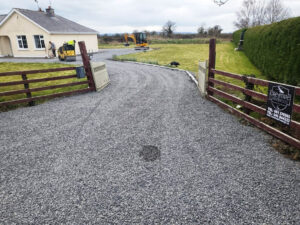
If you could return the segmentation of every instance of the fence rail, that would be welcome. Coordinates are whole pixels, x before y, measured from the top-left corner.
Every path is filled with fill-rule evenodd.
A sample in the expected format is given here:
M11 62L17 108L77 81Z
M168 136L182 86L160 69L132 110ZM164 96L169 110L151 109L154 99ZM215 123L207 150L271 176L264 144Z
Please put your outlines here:
M265 94L257 92L253 90L254 85L267 86L271 83L281 85L289 86L295 88L295 95L300 96L300 87L292 86L269 81L241 75L215 69L216 53L216 43L213 38L210 42L210 55L208 73L208 77L207 98L221 107L228 110L232 113L239 116L244 118L253 124L280 139L300 149L300 141L298 138L294 137L251 116L250 113L252 111L257 113L263 116L266 116L267 110L260 105L256 105L253 101L252 97L259 99L262 103L262 105L265 105L269 97ZM215 74L231 78L242 81L246 84L246 88L239 86L235 85L231 83L222 81L215 78ZM245 95L245 99L242 99L234 95L228 93L224 91L224 88L220 90L215 87L216 85L221 86L231 90L240 92ZM290 123L290 128L293 129L293 133L300 135L300 123L292 119ZM242 106L244 110L242 111L237 109L215 97L217 96ZM293 113L300 113L300 105L294 103L293 108Z
M66 67L62 68L54 68L50 69L36 70L20 71L6 72L0 73L0 76L10 76L17 75L28 74L32 74L47 73L52 72L67 71L74 70L77 68L75 67Z
M24 85L24 88L22 89L0 92L0 97L7 96L22 94L26 94L26 98L19 99L8 101L0 102L0 106L16 105L15 104L27 103L31 106L35 105L35 101L58 97L67 96L74 94L83 93L91 91L95 91L95 86L93 78L91 71L90 63L89 59L84 42L79 42L79 44L83 60L83 64L85 69L87 80L74 82L73 81L66 83L62 84L50 85L47 86L42 83L43 87L30 88L30 84L35 83L41 83L49 81L68 80L76 78L77 74L58 76L53 76L45 78L32 79L28 79L27 75L38 74L53 73L55 72L72 71L75 73L76 67L68 67L47 69L39 70L17 71L0 73L0 77L15 76L21 76L22 81L1 82L0 87L8 87L18 85ZM38 92L48 90L77 86L87 84L89 87L75 90L34 97L32 97L32 92Z

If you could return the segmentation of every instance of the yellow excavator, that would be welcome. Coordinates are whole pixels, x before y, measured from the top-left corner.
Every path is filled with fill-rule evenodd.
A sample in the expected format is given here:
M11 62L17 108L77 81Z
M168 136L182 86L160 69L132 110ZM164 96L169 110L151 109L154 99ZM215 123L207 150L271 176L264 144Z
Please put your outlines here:
M58 49L58 57L60 61L76 61L76 57L75 46L76 41L72 40L65 43Z
M124 35L125 41L126 43L123 45L128 46L129 46L128 40L129 42L130 38L135 44L136 45L135 50L148 50L149 48L147 40L146 33L136 33L132 34L129 35L127 34Z

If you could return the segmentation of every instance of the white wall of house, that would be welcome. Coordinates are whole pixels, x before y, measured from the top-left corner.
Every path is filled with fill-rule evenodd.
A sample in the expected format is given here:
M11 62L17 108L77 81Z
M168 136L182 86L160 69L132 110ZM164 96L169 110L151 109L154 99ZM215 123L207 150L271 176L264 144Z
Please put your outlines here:
M49 54L48 49L49 41L53 41L55 44L57 49L65 42L72 40L76 40L76 53L79 54L80 53L78 45L78 41L85 41L86 45L87 51L91 51L95 52L98 51L98 47L97 34L50 34L42 28L38 26L32 22L22 15L15 12L11 16L5 23L0 26L0 55L7 55L11 48L12 55L15 57L47 57ZM35 44L34 35L42 35L44 39L45 44L45 48L38 49ZM25 35L28 43L28 48L20 48L18 42L17 36L22 36L20 35ZM8 46L9 40L10 40L10 46L12 47Z
M10 38L7 36L0 36L0 56L11 56L13 55L12 52Z
M47 54L46 49L37 49L34 42L34 35L43 35L45 40L49 40L49 34L45 31L31 22L21 15L17 13L13 13L13 14L0 28L0 36L8 36L10 39L12 51L14 57L45 57ZM26 35L27 42L28 44L28 48L20 48L18 42L17 36L21 35Z
M50 42L51 40L54 44L55 43L57 50L61 45L62 47L63 43L71 40L75 40L76 42L75 51L76 49L76 54L80 54L80 52L78 44L79 41L85 41L87 51L90 52L97 52L98 50L98 45L97 34L89 34L91 35L83 34L72 34L54 35L54 34L50 36ZM47 43L48 44L49 40Z

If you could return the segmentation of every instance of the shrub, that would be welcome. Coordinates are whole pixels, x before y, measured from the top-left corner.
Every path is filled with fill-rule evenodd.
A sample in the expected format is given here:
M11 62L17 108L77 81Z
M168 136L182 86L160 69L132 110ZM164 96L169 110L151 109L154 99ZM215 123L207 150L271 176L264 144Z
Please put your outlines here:
M248 29L245 35L244 48L245 53L248 57L269 79L294 85L300 84L300 16L269 25L259 26ZM239 31L233 34L237 36Z

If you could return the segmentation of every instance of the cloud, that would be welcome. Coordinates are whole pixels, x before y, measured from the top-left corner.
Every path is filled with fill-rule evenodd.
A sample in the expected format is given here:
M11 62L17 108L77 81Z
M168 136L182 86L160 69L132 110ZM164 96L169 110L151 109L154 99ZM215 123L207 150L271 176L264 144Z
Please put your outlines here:
M224 5L220 7L213 3L213 0L153 0L149 1L133 0L66 0L62 1L56 0L52 0L52 5L56 13L62 16L79 23L97 30L101 33L132 32L134 30L153 30L160 31L163 24L169 20L176 22L177 26L176 32L196 32L198 26L204 23L207 27L219 24L224 30L224 32L231 32L235 30L233 23L236 18L236 13L240 7L242 0L230 0ZM37 9L36 3L32 0L11 0L0 3L0 14L6 14L13 8L18 8ZM293 16L300 16L300 0L283 0L284 4L291 9ZM49 0L39 0L39 3L42 8L46 8L49 4Z

